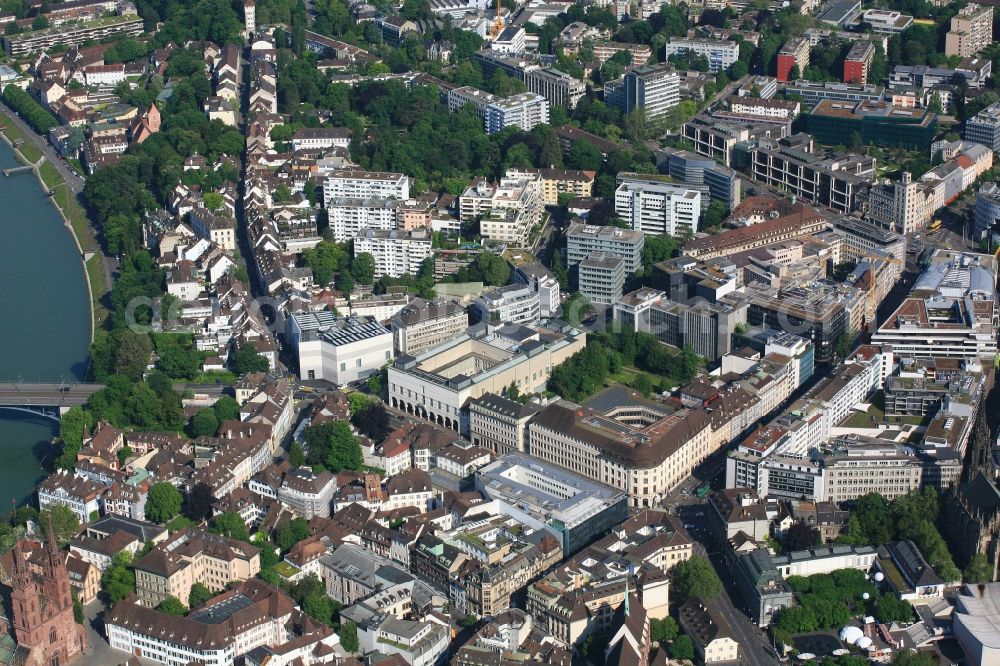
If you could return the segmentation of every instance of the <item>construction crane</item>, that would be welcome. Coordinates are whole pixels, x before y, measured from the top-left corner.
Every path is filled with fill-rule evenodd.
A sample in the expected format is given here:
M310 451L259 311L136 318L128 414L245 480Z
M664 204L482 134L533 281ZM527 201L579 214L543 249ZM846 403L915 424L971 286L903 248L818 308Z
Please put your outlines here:
M496 17L490 30L490 35L491 41L495 41L504 29L505 25L501 12L501 0L496 0Z

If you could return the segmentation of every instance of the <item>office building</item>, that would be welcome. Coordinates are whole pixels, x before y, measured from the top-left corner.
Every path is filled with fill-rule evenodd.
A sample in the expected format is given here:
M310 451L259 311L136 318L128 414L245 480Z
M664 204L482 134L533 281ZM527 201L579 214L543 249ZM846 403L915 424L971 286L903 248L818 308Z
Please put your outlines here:
M701 211L701 192L669 183L665 179L650 175L622 173L618 177L619 184L615 192L615 213L634 229L649 234L659 234L678 235L685 231L694 234L699 230L699 222Z
M727 257L742 252L817 233L828 228L828 222L823 215L797 201L785 214L775 218L769 218L747 226L724 230L718 233L691 239L684 247L684 254L697 259L704 260Z
M964 60L955 68L939 68L926 65L896 65L890 74L889 87L894 90L902 88L916 88L923 92L927 91L941 84L952 84L959 77L963 78L968 88L981 88L986 85L992 73L992 61L986 58L971 57Z
M468 402L487 393L501 394L513 384L522 394L543 391L552 370L586 345L586 335L574 329L563 334L545 329L534 329L534 336L515 345L510 339L490 334L474 338L464 334L415 355L402 355L388 369L388 392L391 405L414 416L434 422L467 435L469 430Z
M259 549L247 543L197 529L185 528L161 542L135 562L136 593L140 604L153 609L169 596L174 597L187 606L191 586L197 582L216 592L220 592L232 583L248 580L260 571Z
M415 299L396 314L391 321L394 351L398 355L414 355L424 350L464 333L468 327L468 316L464 306L460 302L444 299L429 301Z
M873 343L890 347L900 356L928 356L992 360L997 353L996 330L1000 315L997 308L995 286L996 265L992 255L956 252L938 248L930 258L930 263L913 285L907 297L879 328L872 338Z
M749 301L747 319L752 325L793 333L809 339L813 342L817 363L828 363L834 360L835 345L840 336L847 330L849 323L849 309L856 306L854 300L829 285L819 284L799 285L778 289L753 284L747 286L746 295Z
M294 314L286 320L286 340L295 352L299 367L299 376L303 379L324 379L342 386L377 372L393 357L393 334L374 319L366 317L340 317L328 311Z
M981 144L994 151L1000 151L1000 101L988 107L966 121L965 127L964 138L969 141Z
M817 104L806 118L807 131L820 143L835 145L844 145L844 137L858 135L863 143L904 148L914 150L928 150L937 130L937 115L926 109L900 108L884 102L865 102L853 103L824 100Z
M801 77L809 63L810 47L808 40L802 37L794 37L786 42L778 52L776 63L776 77L779 82L784 82ZM798 76L793 76L793 68L797 69Z
M873 42L866 40L854 42L844 59L843 82L863 85L867 83L871 65L875 54L875 48Z
M767 99L773 98L778 93L777 79L773 77L760 75L751 75L750 79L736 90L737 96L749 96Z
M577 265L578 279L578 289L594 306L609 306L613 304L621 297L625 281L627 276L624 259L615 255L604 253L596 253L588 256Z
M824 100L829 100L845 102L879 102L883 100L885 95L885 89L881 85L828 82L813 82L805 80L798 80L788 84L785 89L788 94L795 94L802 98L802 104L807 107L812 107Z
M873 184L867 194L865 213L868 219L886 229L902 234L910 233L924 227L930 220L936 209L933 195L923 183L914 180L909 172L903 172L900 181L896 182L883 179Z
M965 58L973 56L987 45L993 43L993 20L994 10L992 6L971 3L962 7L957 15L951 18L950 31L946 34L945 47L945 55L950 56L956 55Z
M971 664L987 665L1000 660L1000 582L988 582L980 584L966 584L955 598L955 605L953 617L954 635Z
M680 102L680 80L678 74L669 63L646 65L628 70L622 78L605 84L605 102L621 110L623 114L627 114L641 107L650 119L661 117Z
M810 144L795 146L788 140L776 141L769 139L760 139L750 149L751 173L754 178L769 185L786 189L792 194L807 201L829 207L840 213L849 213L860 208L862 194L875 173L875 158L862 155L826 155L814 153Z
M488 393L469 402L470 438L474 445L486 448L501 456L513 452L527 452L527 425L530 420L541 408L531 403L524 404L492 393Z
M527 527L548 532L558 539L565 556L574 553L589 544L627 518L627 496L624 492L584 477L520 452L511 452L483 468L476 475L476 488L490 501L496 502L501 513L517 519Z
M519 54L525 51L525 42L526 34L524 29L517 26L508 26L501 31L495 38L491 40L489 46L491 50L507 54Z
M673 38L665 46L665 57L669 59L672 54L693 54L704 56L708 61L711 72L715 73L726 70L734 64L739 58L739 44L733 41L710 39L680 38Z
M584 82L554 68L534 68L524 73L524 80L529 92L541 95L547 99L551 105L573 109L586 93L586 86Z
M988 182L981 186L977 193L974 211L974 237L978 239L984 238L991 240L1000 233L1000 185L995 182Z
M628 276L633 274L642 267L642 252L644 244L644 233L631 229L622 229L615 227L602 227L577 223L571 223L566 232L567 245L566 260L568 267L573 267L592 254L603 253L620 257L624 260L624 268Z
M677 183L702 193L702 209L707 208L713 200L722 202L729 211L739 204L742 194L742 185L738 172L719 164L713 159L684 150L666 149L658 154L658 160L666 159L667 173Z
M737 146L743 142L754 141L764 137L784 137L787 133L787 127L768 123L750 124L720 121L708 114L702 113L685 123L682 128L684 138L694 144L696 153L718 160L728 166L732 166L734 153Z
M861 0L835 0L832 2L825 4L823 10L818 13L816 17L818 21L828 24L837 28L843 28L854 22L861 12Z
M857 261L865 257L883 253L901 263L905 261L906 253L906 237L896 232L877 226L871 222L851 217L839 217L833 220L833 230L841 239L841 260Z
M912 25L914 20L912 16L896 11L881 9L868 9L862 16L862 21L870 26L875 34L880 35L891 35L900 33L904 31Z
M416 276L420 270L423 262L432 256L432 244L430 231L426 229L414 229L409 231L376 229L362 229L359 234L353 237L353 252L355 257L363 253L369 253L375 260L375 277L379 278L384 276L396 278L406 275Z

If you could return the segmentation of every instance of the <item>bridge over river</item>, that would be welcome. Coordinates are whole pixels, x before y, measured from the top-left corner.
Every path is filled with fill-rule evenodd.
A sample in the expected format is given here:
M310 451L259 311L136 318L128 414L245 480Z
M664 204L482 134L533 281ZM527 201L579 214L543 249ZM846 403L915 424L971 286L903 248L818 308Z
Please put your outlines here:
M104 388L103 384L87 383L18 383L0 383L0 408L12 409L45 415L56 420L71 407L85 404L90 396Z

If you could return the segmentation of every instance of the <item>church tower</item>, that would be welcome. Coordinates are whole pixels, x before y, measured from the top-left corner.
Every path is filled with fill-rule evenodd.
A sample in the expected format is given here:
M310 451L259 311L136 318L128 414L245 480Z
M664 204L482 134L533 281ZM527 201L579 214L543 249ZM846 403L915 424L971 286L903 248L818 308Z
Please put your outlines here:
M13 552L13 570L11 578L11 595L13 611L13 627L16 641L23 645L34 645L38 639L36 635L42 622L40 591L36 583L34 575L27 560L27 555L22 548L20 541L15 544Z

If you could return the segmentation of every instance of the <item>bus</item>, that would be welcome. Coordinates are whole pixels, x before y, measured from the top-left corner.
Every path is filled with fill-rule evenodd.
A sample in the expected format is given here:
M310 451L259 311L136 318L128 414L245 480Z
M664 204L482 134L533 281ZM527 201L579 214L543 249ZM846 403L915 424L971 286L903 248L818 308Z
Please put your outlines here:
M928 228L932 232L936 231L941 228L943 222L939 219L935 219Z
M703 498L710 494L711 490L710 485L706 483L698 488L694 494L699 498Z

